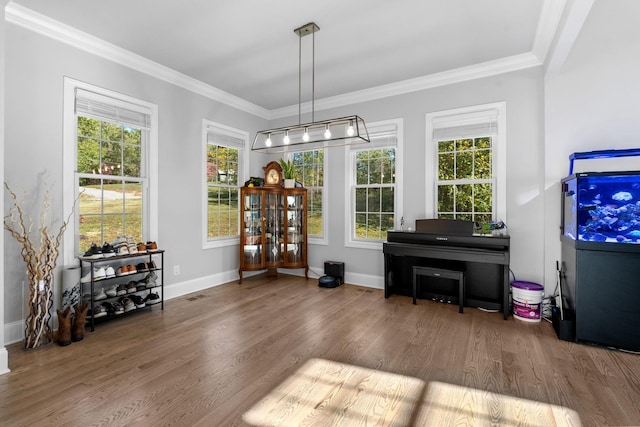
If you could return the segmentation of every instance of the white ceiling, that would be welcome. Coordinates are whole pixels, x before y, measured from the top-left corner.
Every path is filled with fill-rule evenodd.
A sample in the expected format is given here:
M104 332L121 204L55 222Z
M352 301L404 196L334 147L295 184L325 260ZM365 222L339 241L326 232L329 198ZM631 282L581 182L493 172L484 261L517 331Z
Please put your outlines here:
M311 21L315 21L321 30L315 34L315 100L434 75L440 76L463 67L474 67L527 54L536 56L541 64L554 32L562 9L550 5L560 0L214 0L161 1L157 0L120 0L100 1L78 0L13 0L7 7L17 4L167 67L268 110L274 110L298 105L298 37L292 30ZM311 99L311 36L302 38L302 102Z

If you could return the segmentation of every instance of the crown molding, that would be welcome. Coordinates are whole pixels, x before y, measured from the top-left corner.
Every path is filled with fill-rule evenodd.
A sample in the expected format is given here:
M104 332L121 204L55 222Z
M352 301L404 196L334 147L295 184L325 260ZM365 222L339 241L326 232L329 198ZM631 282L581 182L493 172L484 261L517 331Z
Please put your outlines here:
M565 22L560 29L556 44L547 63L547 68L546 72L547 76L553 76L560 72L566 60L570 53L577 38L585 23L594 3L594 0L575 0L568 12Z
M545 0L542 7L532 51L539 59L543 63L545 62L559 26L566 3L566 0Z
M11 1L5 8L5 17L6 21L95 55L128 67L135 70L183 88L203 96L265 119L269 118L269 111L264 108L195 79L103 40L22 6Z
M438 87L483 78L534 67L541 66L541 61L532 52L526 53L442 72L367 89L321 99L315 101L315 110L317 111L359 103ZM270 119L289 117L298 114L298 105L294 105L270 111ZM311 103L307 102L302 105L302 112L308 114L311 110Z

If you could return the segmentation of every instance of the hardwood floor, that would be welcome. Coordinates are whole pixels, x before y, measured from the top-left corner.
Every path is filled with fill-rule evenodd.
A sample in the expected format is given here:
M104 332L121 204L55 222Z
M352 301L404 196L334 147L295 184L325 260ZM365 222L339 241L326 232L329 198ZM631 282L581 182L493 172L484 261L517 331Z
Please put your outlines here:
M575 415L583 425L640 425L640 356L558 340L548 322L531 324L470 308L460 315L457 307L419 300L417 306L411 305L411 297L395 296L385 299L382 291L348 285L333 289L318 288L317 281L282 274L276 278L263 275L244 279L242 286L234 282L165 302L165 306L99 325L81 341L66 347L55 345L32 351L23 351L20 343L8 347L10 374L0 376L0 426L172 425L187 426L273 425L243 418L256 404L289 380L311 359L321 359L360 368L364 371L376 370L418 379L425 384L409 425L577 425ZM344 418L341 425L365 425L352 418ZM304 425L324 425L319 420L307 419Z

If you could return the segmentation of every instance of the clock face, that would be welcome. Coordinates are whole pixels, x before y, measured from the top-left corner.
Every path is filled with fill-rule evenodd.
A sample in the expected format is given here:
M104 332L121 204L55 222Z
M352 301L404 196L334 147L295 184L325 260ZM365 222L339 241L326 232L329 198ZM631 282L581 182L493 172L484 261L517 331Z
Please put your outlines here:
M279 184L280 180L280 176L277 170L273 169L269 170L266 178L266 182L269 184Z

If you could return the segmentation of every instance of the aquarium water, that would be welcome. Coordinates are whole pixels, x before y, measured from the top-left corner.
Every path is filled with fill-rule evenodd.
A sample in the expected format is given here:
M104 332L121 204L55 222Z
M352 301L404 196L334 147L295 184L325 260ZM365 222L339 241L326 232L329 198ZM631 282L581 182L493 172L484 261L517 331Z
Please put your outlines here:
M596 174L585 173L576 175L575 182L568 178L564 181L567 183L567 190L565 194L564 229L565 236L583 241L640 244L640 170L636 173L612 174L608 175L600 173Z

